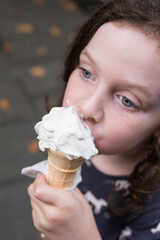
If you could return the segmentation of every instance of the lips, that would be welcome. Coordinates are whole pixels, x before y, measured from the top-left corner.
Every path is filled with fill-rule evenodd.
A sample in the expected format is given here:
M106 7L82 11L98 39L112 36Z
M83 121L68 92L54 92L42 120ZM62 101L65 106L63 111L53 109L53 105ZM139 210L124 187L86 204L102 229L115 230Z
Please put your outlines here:
M94 132L95 128L93 131L93 127L91 123L90 124L90 120L89 122L88 119L84 117L84 115L83 114L79 114L79 117L81 122L86 129L90 129L92 136L94 139L95 141L96 138L94 133L95 131Z
M88 128L87 125L83 120L83 119L80 118L80 119L82 123L86 129Z
M80 119L83 125L86 129L90 129L92 136L95 142L95 137L94 133L93 128L90 123L89 125L89 123L90 122L86 123L81 117Z

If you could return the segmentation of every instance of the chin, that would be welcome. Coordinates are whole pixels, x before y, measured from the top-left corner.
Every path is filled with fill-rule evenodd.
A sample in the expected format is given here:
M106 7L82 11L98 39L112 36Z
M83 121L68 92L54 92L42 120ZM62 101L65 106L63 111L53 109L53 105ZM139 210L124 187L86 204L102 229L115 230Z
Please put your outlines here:
M98 154L107 154L106 148L103 147L99 144L95 142L95 145L98 150Z
M117 151L115 151L115 149L110 148L112 147L107 146L103 146L100 144L96 144L95 142L96 147L98 150L98 154L107 155L112 155L117 153Z

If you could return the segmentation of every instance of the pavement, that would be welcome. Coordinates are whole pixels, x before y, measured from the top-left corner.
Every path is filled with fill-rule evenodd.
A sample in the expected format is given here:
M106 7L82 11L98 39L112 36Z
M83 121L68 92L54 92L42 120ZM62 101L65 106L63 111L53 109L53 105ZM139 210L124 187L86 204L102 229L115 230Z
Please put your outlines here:
M27 188L32 181L32 179L21 175L21 169L26 166L29 166L46 158L48 154L40 152L34 129L35 123L41 120L42 116L46 113L44 101L45 96L49 94L51 103L56 103L61 93L63 87L63 83L61 77L64 59L67 49L71 42L76 31L92 11L91 7L96 6L97 1L87 1L83 0L79 1L55 0L1 0L0 15L0 157L1 164L0 173L0 238L6 240L36 240L40 239L38 231L34 228L31 215L31 209L29 199L27 192Z

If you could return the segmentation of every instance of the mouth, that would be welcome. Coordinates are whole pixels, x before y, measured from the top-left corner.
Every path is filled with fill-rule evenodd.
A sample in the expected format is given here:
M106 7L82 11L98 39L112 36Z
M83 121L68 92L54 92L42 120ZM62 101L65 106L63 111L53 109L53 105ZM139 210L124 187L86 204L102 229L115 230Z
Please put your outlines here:
M85 118L83 114L79 114L79 117L81 122L86 129L88 128L88 126L85 122L84 120Z
M85 129L89 129L91 132L91 134L95 142L96 139L92 130L93 130L81 117L80 119L81 123L82 123L85 128ZM97 140L98 140L98 139L97 138Z

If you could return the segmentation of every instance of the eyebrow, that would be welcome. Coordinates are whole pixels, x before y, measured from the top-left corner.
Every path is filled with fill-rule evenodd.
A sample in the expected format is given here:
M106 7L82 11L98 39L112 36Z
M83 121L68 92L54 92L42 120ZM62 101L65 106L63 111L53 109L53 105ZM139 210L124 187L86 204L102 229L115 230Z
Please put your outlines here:
M128 83L126 83L125 86L126 87L130 89L134 89L139 91L143 93L145 95L150 98L154 98L154 96L149 90L147 87L136 84Z
M128 83L128 81L125 85L125 88L128 88L137 90L141 92L146 95L146 96L150 98L154 98L154 96L149 90L147 87L136 84ZM84 49L81 54L86 56L92 64L96 65L96 63L92 57L88 52L86 49Z
M85 55L93 65L96 65L96 63L92 57L88 52L86 49L84 49L81 54L81 55Z

